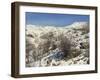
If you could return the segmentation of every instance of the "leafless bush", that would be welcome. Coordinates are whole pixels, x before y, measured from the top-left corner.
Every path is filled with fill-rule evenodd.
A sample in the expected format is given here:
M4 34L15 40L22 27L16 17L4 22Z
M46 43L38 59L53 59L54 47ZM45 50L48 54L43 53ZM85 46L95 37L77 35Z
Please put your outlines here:
M57 36L57 39L56 44L57 48L58 48L64 52L65 54L66 57L69 53L70 55L69 51L70 53L71 45L71 41L69 41L69 39L63 34L61 34Z

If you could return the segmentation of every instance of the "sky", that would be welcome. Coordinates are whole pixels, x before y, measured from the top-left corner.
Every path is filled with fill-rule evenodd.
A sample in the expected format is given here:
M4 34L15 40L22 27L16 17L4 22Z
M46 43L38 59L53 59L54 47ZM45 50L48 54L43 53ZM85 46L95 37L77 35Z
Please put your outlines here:
M62 26L66 26L71 24L75 22L89 22L89 15L83 15L69 14L62 14L48 13L38 13L30 12L26 12L25 16L26 14L26 25L34 25L47 26L47 25L50 26L59 26L57 27Z

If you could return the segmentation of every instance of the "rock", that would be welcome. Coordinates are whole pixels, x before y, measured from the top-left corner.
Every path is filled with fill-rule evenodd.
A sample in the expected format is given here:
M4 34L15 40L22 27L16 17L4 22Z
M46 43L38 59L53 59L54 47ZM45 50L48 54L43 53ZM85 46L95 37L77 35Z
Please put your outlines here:
M55 50L50 52L48 56L44 57L41 61L41 65L44 66L52 66L50 65L55 66L59 65L59 62L57 62L63 59L64 59L64 52L60 51L62 50L57 49Z
M64 57L65 53L58 49L57 49L53 52L49 54L53 54L49 56L49 59L60 60L62 60Z

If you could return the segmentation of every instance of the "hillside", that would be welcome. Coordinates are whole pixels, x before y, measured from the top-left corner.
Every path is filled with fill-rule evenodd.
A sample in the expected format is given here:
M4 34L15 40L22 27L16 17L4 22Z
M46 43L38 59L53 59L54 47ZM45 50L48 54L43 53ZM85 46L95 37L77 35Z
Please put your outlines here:
M88 23L84 22L76 22L72 24L71 25L62 27L48 26L43 26L31 25L27 25L26 28L26 67L32 67L49 66L59 66L72 65L76 65L89 64L89 27Z

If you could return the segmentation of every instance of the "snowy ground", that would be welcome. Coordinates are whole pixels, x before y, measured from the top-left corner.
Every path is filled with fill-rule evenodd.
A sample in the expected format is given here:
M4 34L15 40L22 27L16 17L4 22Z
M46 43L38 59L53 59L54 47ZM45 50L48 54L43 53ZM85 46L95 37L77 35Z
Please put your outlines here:
M26 67L32 67L49 66L63 66L70 65L89 64L89 27L88 23L84 22L76 22L72 24L71 25L62 27L46 26L27 25L26 28Z

